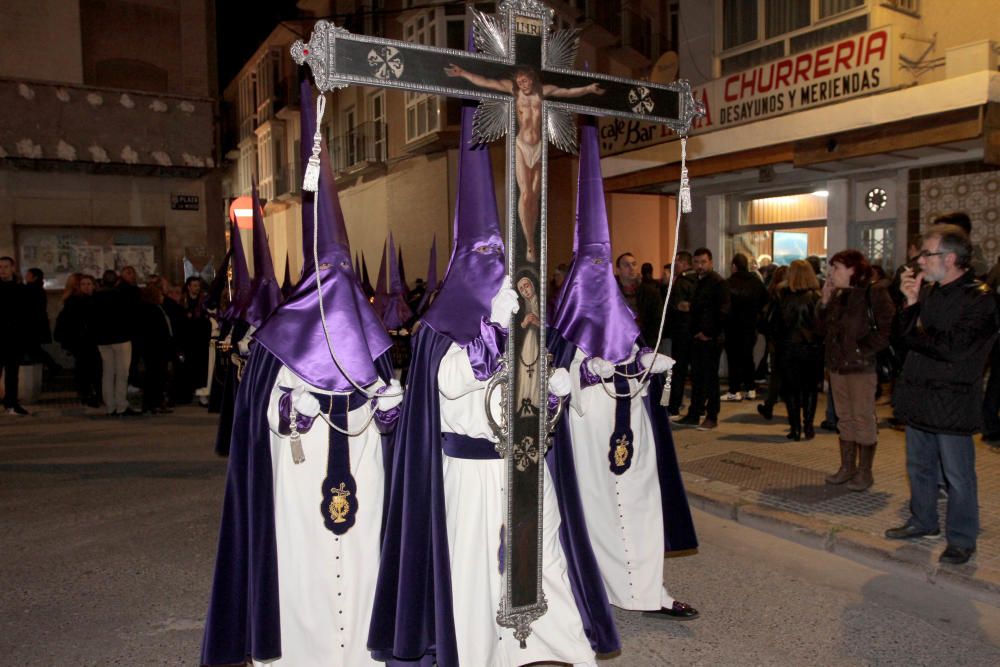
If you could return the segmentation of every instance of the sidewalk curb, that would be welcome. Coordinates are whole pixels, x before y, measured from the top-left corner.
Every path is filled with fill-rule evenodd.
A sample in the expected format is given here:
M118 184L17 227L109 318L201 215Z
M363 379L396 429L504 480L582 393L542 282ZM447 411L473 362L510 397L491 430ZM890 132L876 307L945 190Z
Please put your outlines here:
M937 561L938 552L944 547L944 540L924 541L891 541L879 536L840 526L825 520L758 504L738 496L737 487L689 473L682 472L690 505L706 512L808 547L833 553L857 562L881 569L889 567L904 574L996 606L1000 606L1000 569L978 565L975 559L963 566L940 566Z

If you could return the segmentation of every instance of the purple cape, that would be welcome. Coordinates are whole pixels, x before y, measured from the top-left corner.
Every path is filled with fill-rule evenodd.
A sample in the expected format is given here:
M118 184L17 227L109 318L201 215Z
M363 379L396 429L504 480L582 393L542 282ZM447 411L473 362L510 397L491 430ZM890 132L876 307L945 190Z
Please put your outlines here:
M267 350L258 346L253 349L238 391L216 565L201 654L201 665L242 665L249 658L260 661L272 660L281 656L281 640L276 537L275 533L273 476L267 411L271 390L283 362ZM379 375L387 383L392 376L391 362L386 354L378 360ZM388 437L383 437L384 462L392 457L387 450Z

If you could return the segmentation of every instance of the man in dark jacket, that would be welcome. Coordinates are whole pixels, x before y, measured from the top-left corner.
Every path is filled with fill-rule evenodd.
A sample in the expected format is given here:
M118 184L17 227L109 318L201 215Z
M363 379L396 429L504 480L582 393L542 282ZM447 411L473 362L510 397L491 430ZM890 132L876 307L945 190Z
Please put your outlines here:
M678 416L683 400L684 390L690 364L692 339L691 322L691 301L698 283L692 267L692 256L688 251L682 251L677 253L672 269L671 279L673 284L669 297L667 317L664 334L671 342L669 354L676 360L672 373L672 379L668 409L670 415Z
M658 282L653 277L653 267L651 263L643 263L641 267L641 277L637 292L638 322L643 340L647 346L656 346L659 334L663 303Z
M4 323L0 328L0 357L5 383L5 392L3 402L4 411L9 414L23 416L30 414L18 402L18 390L19 367L25 348L25 325L28 315L28 306L24 288L16 279L14 259L10 257L0 257L0 313L3 313Z
M710 249L702 247L695 250L693 260L696 277L696 288L691 300L692 362L692 401L686 416L676 422L683 425L696 426L702 431L717 428L717 418L720 407L719 368L723 338L723 327L730 310L730 295L728 286L723 278L713 270L713 258ZM699 423L699 417L705 413L705 419Z
M925 238L917 262L921 271L916 276L911 268L902 273L900 289L905 297L905 306L898 316L898 326L908 352L894 395L895 408L906 421L907 471L911 487L910 518L903 526L885 531L888 539L904 539L940 534L937 507L938 482L942 469L949 493L945 527L948 546L940 556L941 563L959 564L967 562L975 551L979 529L977 482L972 435L981 428L982 379L985 363L1000 326L996 301L990 289L975 278L969 269L973 249L967 233L955 225L934 225Z
M29 319L25 324L28 330L25 335L27 357L33 361L43 363L50 372L58 371L60 367L42 345L51 343L52 339L48 316L48 299L44 287L44 272L38 268L29 268L25 273L25 281L24 285Z
M740 401L745 397L749 399L756 399L756 384L754 380L755 367L753 360L753 352L757 337L757 323L761 311L768 301L767 291L759 277L749 270L749 260L743 253L735 253L732 262L732 273L727 282L731 296L731 310L725 324L725 347L728 363L730 392L721 398L728 401Z

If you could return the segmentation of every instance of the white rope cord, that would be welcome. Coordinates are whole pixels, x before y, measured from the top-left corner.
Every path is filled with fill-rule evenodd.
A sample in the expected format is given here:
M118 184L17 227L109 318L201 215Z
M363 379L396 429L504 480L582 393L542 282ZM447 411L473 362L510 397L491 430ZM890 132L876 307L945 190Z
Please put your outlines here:
M669 303L675 281L673 274L673 269L679 250L680 225L683 213L690 213L692 209L688 172L686 164L686 150L687 136L681 136L681 170L673 244L673 254L671 262L672 272L661 314L657 339L653 348L654 362L661 342ZM602 378L600 383L606 394L613 398L626 398L633 399L639 395L648 381L648 377L652 365L638 374L615 373L621 376L631 379L639 377L638 386L635 392L620 395L615 391L609 391L607 387L607 381Z

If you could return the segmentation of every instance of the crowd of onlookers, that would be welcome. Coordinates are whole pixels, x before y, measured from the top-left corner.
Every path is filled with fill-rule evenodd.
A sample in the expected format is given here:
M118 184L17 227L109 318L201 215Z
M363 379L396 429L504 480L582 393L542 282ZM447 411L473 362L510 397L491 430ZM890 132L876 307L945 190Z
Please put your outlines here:
M206 306L206 292L200 277L187 278L183 286L171 285L163 276L149 275L141 286L134 268L126 265L120 272L108 270L99 278L78 272L68 275L52 332L42 270L28 268L22 281L12 257L1 257L0 262L0 306L5 316L5 325L0 327L5 379L4 408L9 414L28 415L18 400L18 366L29 363L44 363L50 375L61 367L42 346L55 340L72 360L73 385L81 401L93 408L103 407L107 416L127 416L170 412L173 405L192 402L196 390L208 384L209 343L213 328ZM129 400L137 391L142 400L133 407Z
M911 492L910 517L905 524L885 531L888 539L908 539L941 534L937 506L939 492L948 495L947 544L940 562L962 564L974 554L979 528L973 433L981 431L986 442L1000 441L1000 352L997 348L999 325L1000 258L989 274L978 275L972 265L971 221L963 212L938 217L923 236L910 239L907 262L890 277L856 249L843 250L830 257L824 271L819 257L807 257L777 267L766 254L755 258L736 252L727 279L714 270L712 251L706 248L678 253L657 282L648 263L636 273L637 260L628 252L617 258L620 287L631 305L648 345L664 338L661 348L676 360L667 408L677 425L715 430L722 401L759 400L756 411L769 421L779 399L786 403L789 440L814 439L818 394L828 381L827 414L820 427L839 432L840 467L825 482L863 492L874 484L872 471L878 437L875 403L880 394L892 394L893 426L906 431L907 469ZM681 414L687 376L691 378L691 396L686 415ZM755 348L762 337L765 352L755 364ZM719 375L727 375L730 389L720 392ZM758 381L766 377L767 393L758 398ZM725 351L728 370L720 374L721 353ZM666 302L665 328L660 328L660 311Z
M651 263L640 265L630 252L615 259L621 290L635 313L646 344L661 340L660 349L675 359L668 409L676 424L707 430L716 428L722 401L759 401L755 409L765 420L772 420L777 402L785 402L790 440L813 439L817 426L840 433L843 440L858 444L860 473L843 480L846 471L831 477L860 491L872 485L871 466L876 439L875 400L889 401L896 374L900 371L905 350L894 330L894 317L905 305L900 281L907 266L914 270L921 255L921 237L913 237L908 244L908 261L891 276L857 250L843 250L825 262L815 255L779 266L766 254L755 257L734 253L727 278L716 271L712 252L706 248L678 252L672 264L666 264L659 279L654 277ZM1000 441L1000 374L992 372L983 405L983 438L988 441ZM936 224L957 224L968 233L972 225L964 213L940 218ZM1000 262L983 279L995 291L1000 285ZM826 415L817 417L818 394L828 387ZM681 414L689 379L691 391L686 414ZM902 429L906 421L895 415L889 422ZM728 392L720 389L720 375L728 380ZM992 365L1000 370L1000 354L994 353ZM660 328L664 302L668 304L664 327ZM558 290L558 273L552 287Z

